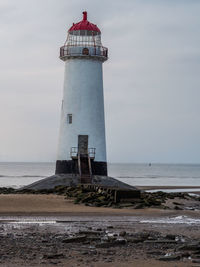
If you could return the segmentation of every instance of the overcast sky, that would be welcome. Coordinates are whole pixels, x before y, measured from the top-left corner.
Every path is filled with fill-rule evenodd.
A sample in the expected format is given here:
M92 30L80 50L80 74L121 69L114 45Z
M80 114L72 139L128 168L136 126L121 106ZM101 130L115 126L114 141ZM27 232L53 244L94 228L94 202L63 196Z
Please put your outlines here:
M109 162L158 162L181 163L200 163L200 6L200 0L103 0L99 1L93 0L0 0L0 141L0 161L55 161L57 146L64 73L64 63L58 58L59 48L65 42L67 31L73 22L81 21L83 9L88 11L88 19L101 28L103 45L109 48L109 59L104 65L104 83L107 153Z

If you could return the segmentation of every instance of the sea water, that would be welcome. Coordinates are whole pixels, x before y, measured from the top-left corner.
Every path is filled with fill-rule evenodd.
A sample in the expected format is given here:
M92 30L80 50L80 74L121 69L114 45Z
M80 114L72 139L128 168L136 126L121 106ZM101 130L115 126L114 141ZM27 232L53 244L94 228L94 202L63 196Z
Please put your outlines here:
M121 181L129 184L135 186L200 186L200 164L120 164L114 163L116 164L108 164L108 171L109 175L116 178ZM23 186L34 182L49 176L53 175L55 171L55 163L27 163L22 162L18 163L0 163L0 187L9 187L18 188Z

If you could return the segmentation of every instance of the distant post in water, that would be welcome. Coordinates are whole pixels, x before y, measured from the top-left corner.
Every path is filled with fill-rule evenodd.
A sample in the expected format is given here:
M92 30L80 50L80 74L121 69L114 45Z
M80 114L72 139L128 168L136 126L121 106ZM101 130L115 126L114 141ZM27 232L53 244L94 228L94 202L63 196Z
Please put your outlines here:
M104 103L103 88L102 63L108 59L108 49L102 46L101 39L101 32L99 28L87 20L87 12L83 12L83 20L73 25L68 31L67 39L64 45L60 49L60 59L65 62L64 87L62 105L57 159L56 164L56 174L67 173L80 175L80 183L91 183L93 175L107 176L106 144L105 137Z

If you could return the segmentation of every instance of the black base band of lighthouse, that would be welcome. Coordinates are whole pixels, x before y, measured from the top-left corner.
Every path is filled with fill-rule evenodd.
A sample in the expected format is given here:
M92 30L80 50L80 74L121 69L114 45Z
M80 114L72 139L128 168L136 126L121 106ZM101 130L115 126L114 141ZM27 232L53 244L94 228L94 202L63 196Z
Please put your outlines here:
M55 173L58 174L79 174L78 161L76 160L57 160L56 163L56 169ZM94 175L107 176L107 162L102 162L92 161L91 159L91 163L92 173Z

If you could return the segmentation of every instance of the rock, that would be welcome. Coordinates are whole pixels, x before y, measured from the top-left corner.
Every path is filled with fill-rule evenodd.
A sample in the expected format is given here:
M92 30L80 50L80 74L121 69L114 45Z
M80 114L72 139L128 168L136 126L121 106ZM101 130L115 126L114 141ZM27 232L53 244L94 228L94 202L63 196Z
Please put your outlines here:
M172 203L177 206L178 205L184 205L182 203L174 202Z
M102 243L98 244L97 243L96 248L107 248L112 247L112 243L108 242L104 242Z
M161 256L165 255L165 252L161 251L147 251L146 253L150 255L154 255Z
M174 209L177 210L183 210L181 207L177 206L175 206Z
M194 259L200 259L200 254L193 254L190 256ZM189 253L188 252L188 254L189 254Z
M133 207L133 203L121 203L118 205L122 208L124 208Z
M156 240L145 240L144 243L158 243L156 244L161 243L170 243L177 244L177 241L173 240L168 239L170 240L165 239L161 240L162 239L158 240L160 239Z
M99 196L98 199L100 202L105 201L106 197L104 196Z
M200 263L200 259L192 259L192 263Z
M149 238L150 236L150 234L146 232L140 232L142 233L138 233L138 236L143 239L144 239L144 240Z
M137 243L144 242L144 239L142 238L135 238L129 237L128 239L127 237L127 242L133 243Z
M83 255L88 255L90 253L88 251L84 251L80 253Z
M87 238L86 235L81 235L83 236L70 237L62 240L62 243L71 243L75 242L80 243L78 242L86 241Z
M85 230L79 231L79 234L92 235L99 235L102 233L99 231L89 230L85 231L87 230Z
M124 239L118 239L113 242L115 245L125 245L127 241Z
M141 209L145 207L146 206L142 203L140 203L133 205L133 208L136 209Z
M112 241L116 240L116 237L113 235L110 236L109 237L108 235L107 240L112 242Z
M178 255L173 255L171 256L166 256L158 258L158 260L163 261L175 261L180 260L181 257Z
M104 242L96 245L96 248L108 248L120 245L124 245L126 244L126 240L124 239L116 239L118 240L114 240L109 242Z
M120 236L124 237L126 235L126 231L122 231L119 233L119 237Z
M88 239L86 240L91 241L98 241L99 240L100 242L101 238L100 237L94 236L92 237L90 236L86 238Z
M176 239L176 235L171 234L167 234L165 237L166 239L175 240Z
M16 190L12 188L1 187L0 190L0 194L12 194L16 193L17 190Z
M199 243L194 243L196 244L186 244L179 247L178 246L178 250L182 250L195 251L200 251L200 247Z
M105 262L113 262L113 259L109 258L110 259L106 259Z
M167 197L170 199L174 199L176 197L172 194L168 194Z
M53 254L43 255L43 257L41 258L46 259L57 259L65 257L63 256L65 255L61 253L59 254Z

